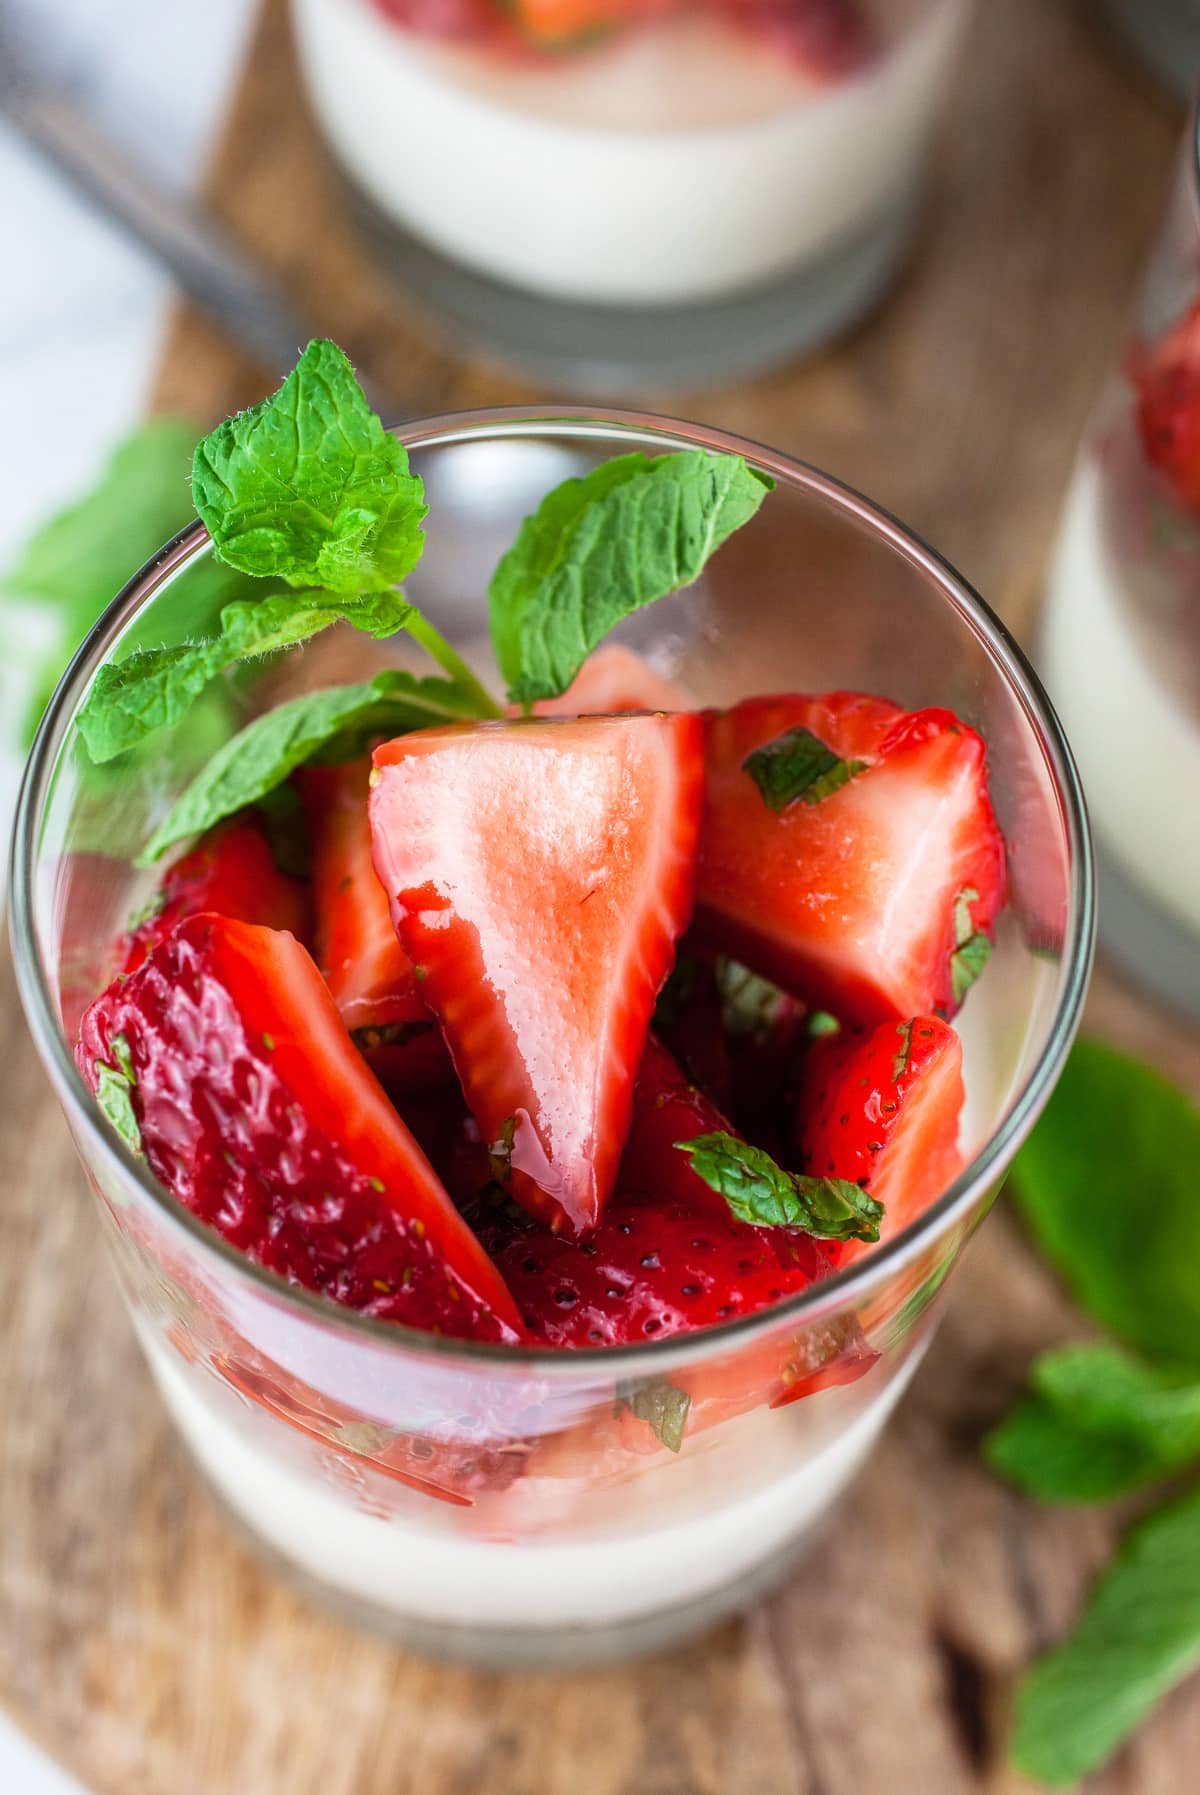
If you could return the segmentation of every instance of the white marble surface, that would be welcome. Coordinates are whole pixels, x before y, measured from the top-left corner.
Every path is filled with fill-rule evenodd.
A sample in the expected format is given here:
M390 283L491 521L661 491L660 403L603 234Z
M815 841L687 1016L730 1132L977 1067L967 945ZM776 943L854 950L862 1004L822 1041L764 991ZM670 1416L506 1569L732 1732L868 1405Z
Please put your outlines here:
M169 288L155 268L82 202L0 120L0 230L6 251L0 265L0 405L5 448L0 453L0 567L10 564L27 532L43 515L89 485L114 443L139 415L157 354ZM3 0L2 24L29 65L61 82L129 152L149 159L161 180L176 185L190 181L202 159L241 55L253 10L252 0ZM79 1788L0 1715L0 1789L15 1795L79 1795ZM0 719L10 719L20 706L21 667L7 658L0 683ZM6 840L15 769L11 753L0 771L0 844ZM21 1388L9 1386L3 1401L19 1404Z

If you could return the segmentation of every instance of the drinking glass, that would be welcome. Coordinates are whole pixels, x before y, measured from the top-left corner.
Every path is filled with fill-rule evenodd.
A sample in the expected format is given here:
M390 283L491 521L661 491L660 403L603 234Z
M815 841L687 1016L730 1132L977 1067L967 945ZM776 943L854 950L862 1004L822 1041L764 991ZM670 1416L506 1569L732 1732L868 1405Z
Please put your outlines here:
M1088 787L1100 874L1100 925L1103 944L1131 973L1164 1000L1200 1015L1200 831L1195 820L1200 785L1200 184L1196 116L1193 112L1162 226L1136 300L1129 331L1085 433L1067 500L1041 628L1040 665L1074 744Z
M950 705L988 740L993 801L1010 849L1011 895L991 960L961 1015L967 1090L963 1174L916 1222L874 1252L778 1307L689 1336L573 1352L480 1345L421 1334L340 1308L260 1270L174 1201L109 1129L74 1067L71 1041L82 1007L106 980L109 944L147 887L128 861L195 768L244 718L288 692L398 650L353 638L280 656L250 681L217 687L188 720L112 771L90 767L74 723L100 665L138 641L169 643L214 627L218 601L204 528L186 529L119 595L76 656L41 725L21 795L13 855L13 942L22 1000L99 1206L133 1323L169 1412L220 1500L263 1549L328 1600L424 1649L502 1666L594 1660L663 1645L742 1605L783 1574L864 1460L927 1348L952 1268L1061 1071L1085 990L1092 939L1091 873L1084 810L1068 750L1035 678L1001 625L949 566L891 517L816 470L724 434L638 414L515 410L435 418L400 431L429 495L428 543L410 595L470 655L484 661L483 592L498 555L548 488L621 452L696 448L743 453L778 484L755 520L727 543L694 588L626 621L621 636L708 705L767 690L863 687L911 706Z

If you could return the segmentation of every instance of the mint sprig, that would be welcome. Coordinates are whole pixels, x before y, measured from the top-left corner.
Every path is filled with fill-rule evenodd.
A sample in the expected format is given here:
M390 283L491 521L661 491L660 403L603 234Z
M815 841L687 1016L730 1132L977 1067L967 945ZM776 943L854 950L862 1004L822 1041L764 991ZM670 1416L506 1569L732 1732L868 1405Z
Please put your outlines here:
M267 711L240 730L216 752L159 825L140 858L141 866L156 862L168 848L275 792L298 767L315 759L342 761L362 753L372 738L393 736L423 727L466 720L476 715L472 697L452 681L436 677L420 678L401 670L385 670L369 681L309 692Z
M624 617L693 582L728 536L752 518L773 482L736 455L711 454L697 450L649 457L639 452L607 461L581 479L568 480L547 495L498 566L489 588L491 631L497 659L513 702L524 703L557 697L566 690L593 649Z
M820 1178L790 1173L778 1165L767 1151L719 1130L674 1143L677 1148L687 1154L697 1175L726 1201L734 1217L753 1226L793 1226L821 1239L878 1241L883 1205L868 1196L857 1184L837 1178Z
M220 615L220 635L196 644L139 651L123 661L101 667L79 717L79 726L93 761L101 764L130 749L156 730L179 722L212 679L227 667L301 642L343 620L376 637L388 637L406 625L414 611L399 593L387 591L340 598L310 591L299 597L288 594L225 606Z
M1023 1491L1049 1502L1104 1501L1200 1465L1200 1210L1195 1193L1200 1114L1183 1093L1144 1064L1093 1040L1078 1043L1043 1117L1015 1164L1013 1188L1031 1233L1083 1307L1137 1351L1106 1342L1070 1346L1042 1355L1032 1367L1030 1393L990 1436L985 1450L992 1465ZM1200 1486L1149 1516L1128 1534L1110 1568L1101 1575L1072 1634L1032 1666L1018 1693L1011 1757L1018 1767L1052 1785L1065 1785L1102 1763L1172 1685L1200 1663Z
M770 810L781 812L797 801L809 806L819 803L867 769L869 763L861 759L844 759L805 726L797 726L752 751L741 764L751 777Z
M113 1063L97 1060L95 1066L97 1081L96 1095L98 1103L115 1131L133 1153L140 1155L143 1151L140 1128L132 1102L132 1094L137 1082L128 1041L124 1034L118 1033L111 1038L110 1045Z
M220 424L195 450L192 474L193 499L221 561L259 578L277 578L294 587L319 587L344 595L383 590L400 584L417 564L423 548L422 521L426 513L422 483L409 469L407 451L370 408L345 354L330 341L315 340L305 348L296 367L270 399Z

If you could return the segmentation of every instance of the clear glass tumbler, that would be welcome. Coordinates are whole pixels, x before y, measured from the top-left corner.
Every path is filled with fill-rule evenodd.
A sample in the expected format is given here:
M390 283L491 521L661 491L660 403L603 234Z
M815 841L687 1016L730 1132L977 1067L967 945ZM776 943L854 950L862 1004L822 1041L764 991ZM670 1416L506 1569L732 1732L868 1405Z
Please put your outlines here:
M861 317L886 289L911 239L929 139L951 79L972 0L291 0L301 70L317 119L369 242L435 324L457 341L501 355L553 385L600 396L743 377L826 341Z
M1200 837L1196 795L1200 788L1200 157L1196 113L1191 117L1168 210L1138 296L1127 340L1090 420L1073 477L1049 582L1040 643L1041 670L1071 736L1088 788L1100 873L1100 927L1105 946L1139 979L1165 1000L1200 1015Z
M910 705L949 704L987 737L994 802L1010 848L1012 892L992 959L962 1015L968 1097L963 1175L917 1222L873 1254L776 1309L693 1336L573 1353L462 1344L370 1320L285 1285L246 1261L163 1191L109 1130L75 1070L70 1045L80 1010L103 981L107 946L146 888L127 861L192 770L245 715L304 683L361 675L363 656L389 652L358 637L281 657L250 685L226 686L164 742L101 778L80 750L74 719L101 662L136 639L170 643L213 623L216 604L203 528L186 530L123 591L80 650L45 717L25 779L13 848L13 940L23 1004L102 1212L131 1316L166 1404L218 1497L257 1542L317 1591L421 1648L505 1666L590 1660L660 1645L739 1607L780 1576L861 1465L928 1345L947 1275L1055 1082L1077 1023L1092 951L1091 871L1084 810L1066 744L1032 674L1000 624L948 566L883 511L812 469L726 435L634 414L552 416L524 410L451 416L402 430L430 498L428 545L410 593L469 653L481 643L486 577L522 518L551 485L623 450L698 447L742 452L779 483L754 523L730 540L696 588L628 621L624 637L708 704L770 690L864 687ZM688 1397L680 1450L661 1445L651 1421Z

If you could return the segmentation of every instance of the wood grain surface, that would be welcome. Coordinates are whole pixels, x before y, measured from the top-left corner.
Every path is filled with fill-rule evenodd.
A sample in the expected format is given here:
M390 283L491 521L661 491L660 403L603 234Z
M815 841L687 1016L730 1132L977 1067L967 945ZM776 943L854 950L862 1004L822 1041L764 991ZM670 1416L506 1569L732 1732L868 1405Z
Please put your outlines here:
M1000 1747L1017 1671L1064 1628L1116 1535L1119 1513L1040 1510L1013 1497L979 1467L978 1440L1015 1394L1032 1351L1081 1327L1000 1207L968 1255L930 1358L828 1540L777 1597L693 1645L629 1668L561 1678L488 1675L424 1663L323 1617L262 1568L215 1511L167 1425L131 1339L67 1135L19 1021L10 977L0 974L0 1003L9 1048L0 1094L0 1357L5 1383L0 1480L0 1701L104 1795L657 1795L1016 1795ZM984 0L939 149L919 250L889 307L834 353L741 389L674 395L669 406L793 450L862 486L929 535L1019 630L1026 630L1085 410L1118 340L1135 272L1154 230L1181 122L1066 0ZM213 165L210 198L225 220L279 270L317 328L333 333L396 394L398 414L539 396L502 372L455 362L409 327L349 239L297 89L282 0L270 0ZM266 381L183 311L170 327L155 401L209 420L260 394ZM1089 1790L1095 1795L1182 1795L1200 1758L1200 1686L1185 1687ZM1102 975L1091 1003L1090 1026L1149 1054L1200 1094L1200 1039Z

